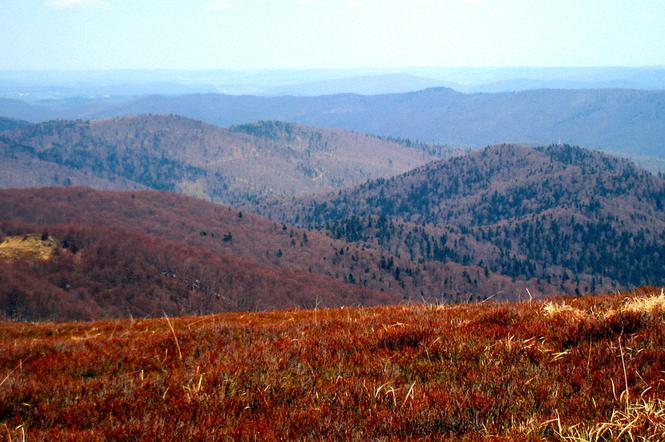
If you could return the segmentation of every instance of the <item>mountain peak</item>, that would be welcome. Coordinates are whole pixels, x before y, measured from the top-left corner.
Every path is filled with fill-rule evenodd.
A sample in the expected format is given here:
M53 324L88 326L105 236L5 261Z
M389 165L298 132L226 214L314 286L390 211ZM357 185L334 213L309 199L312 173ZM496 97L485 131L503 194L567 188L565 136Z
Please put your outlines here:
M448 259L463 264L488 265L491 271L522 278L535 278L539 281L559 281L560 291L596 289L601 279L618 287L665 283L665 274L661 265L647 262L646 256L663 253L663 232L665 228L665 180L636 167L631 162L574 146L556 145L535 148L512 144L501 144L487 147L466 155L428 164L396 177L370 181L358 187L322 198L301 200L284 208L278 207L268 208L266 212L287 222L326 229L336 237L349 240L361 240L392 250L408 251L412 259L435 260ZM578 281L572 288L568 283L571 275L577 275ZM578 282L586 278L588 286ZM632 247L624 247L629 240Z

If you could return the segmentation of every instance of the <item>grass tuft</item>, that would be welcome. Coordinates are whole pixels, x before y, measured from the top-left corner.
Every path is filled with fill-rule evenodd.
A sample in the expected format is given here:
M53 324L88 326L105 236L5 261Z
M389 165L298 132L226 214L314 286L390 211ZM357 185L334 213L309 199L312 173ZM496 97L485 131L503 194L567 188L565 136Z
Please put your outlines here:
M652 399L644 400L631 404L624 408L614 410L607 422L591 423L583 423L566 427L557 419L552 423L556 423L556 434L563 440L577 441L581 442L590 441L656 441L665 439L665 399Z

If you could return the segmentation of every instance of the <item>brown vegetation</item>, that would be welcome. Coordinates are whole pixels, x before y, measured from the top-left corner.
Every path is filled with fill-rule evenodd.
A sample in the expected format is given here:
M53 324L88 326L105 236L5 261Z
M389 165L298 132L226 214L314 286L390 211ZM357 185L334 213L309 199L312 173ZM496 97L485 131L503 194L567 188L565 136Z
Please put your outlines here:
M426 299L448 302L464 301L492 296L496 299L513 299L526 294L525 288L538 289L537 281L512 281L509 277L483 271L482 267L450 262L435 262L421 263L396 253L334 239L322 233L291 227L235 209L176 194L150 191L134 192L105 192L79 188L45 188L47 189L0 190L0 222L27 223L37 232L54 225L74 224L92 230L100 226L137 235L149 235L153 241L173 242L202 250L221 257L238 259L272 269L271 274L287 271L316 276L389 294L388 299ZM261 304L261 309L283 307L283 303ZM321 297L321 306L340 305ZM537 291L553 293L558 289L553 285ZM358 301L353 298L346 305L354 305ZM27 229L20 233L34 233Z
M631 294L500 304L490 302L455 306L409 305L387 307L299 310L265 313L231 313L212 316L53 324L0 323L0 436L17 440L25 434L28 440L188 440L367 439L533 440L567 438L574 440L659 440L665 433L664 411L665 389L665 302L660 289L643 289Z
M0 245L0 318L16 320L86 320L107 318L160 316L165 313L170 315L203 314L224 311L241 311L314 306L365 305L398 301L396 296L367 289L303 271L285 270L258 264L234 256L212 253L200 247L194 247L160 238L116 229L74 225L51 225L47 227L12 223L0 224L0 232L10 233ZM41 236L28 233L42 230Z

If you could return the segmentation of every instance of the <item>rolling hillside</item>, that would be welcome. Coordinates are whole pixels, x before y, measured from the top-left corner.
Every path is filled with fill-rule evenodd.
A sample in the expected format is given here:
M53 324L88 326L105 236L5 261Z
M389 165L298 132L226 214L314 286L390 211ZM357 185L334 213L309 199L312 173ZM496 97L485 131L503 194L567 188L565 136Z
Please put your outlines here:
M420 302L424 299L444 303L486 299L518 299L525 296L528 287L535 296L560 292L562 286L571 294L574 290L573 284L515 278L460 259L426 261L410 256L406 249L388 250L380 246L339 240L319 232L293 227L235 209L172 193L149 191L123 192L98 191L82 188L0 189L0 224L7 236L40 234L46 231L62 245L67 238L65 226L72 225L86 238L96 233L102 245L93 251L115 246L114 260L105 251L102 257L89 257L95 262L109 262L105 267L119 270L119 278L126 277L138 287L149 282L130 279L133 272L142 275L156 275L154 269L164 269L164 262L174 262L188 270L189 255L196 257L191 268L207 269L212 265L211 278L222 278L222 282L213 279L208 285L228 288L234 294L233 287L225 278L230 273L251 275L255 272L268 282L272 278L289 288L299 283L303 293L287 290L291 297L278 290L270 296L271 281L264 284L240 306L234 301L215 301L207 311L280 308L298 305L310 307L319 306L367 304L408 300ZM56 280L58 275L57 265L17 266L6 260L0 261L0 267L11 267L27 274L21 278ZM128 307L133 301L121 298L122 311L113 306L105 316L123 315L129 312L152 314L168 308L149 305L135 309ZM8 284L6 279L0 290L6 296L23 283ZM145 248L133 246L133 239L118 241L109 238L123 237L136 238L136 244L149 244ZM609 277L598 289L608 290L613 287ZM211 264L221 260L231 262L238 270L227 270L231 264ZM126 244L130 241L126 251L113 244ZM104 316L105 312L93 306L97 315ZM338 287L320 292L319 287ZM4 312L16 311L10 304ZM244 290L247 284L241 283L237 290ZM84 280L83 288L93 280ZM350 292L344 299L339 294ZM205 280L201 276L187 278ZM581 275L581 282L590 282ZM283 279L297 281L287 284ZM161 294L154 299L162 302ZM256 278L248 278L253 285ZM203 292L204 299L211 293ZM87 257L84 246L82 256Z
M372 181L344 192L264 206L263 212L289 223L326 230L335 237L408 255L412 261L452 261L481 266L487 270L520 279L533 279L563 286L571 282L577 293L592 291L611 280L615 287L633 287L645 284L665 284L665 268L661 265L665 252L665 180L638 168L628 161L568 145L531 148L501 144L462 157L432 163L397 177Z
M320 127L329 127L387 136L410 138L430 142L476 147L503 142L552 144L560 138L569 143L628 154L662 158L665 135L665 91L644 91L625 89L568 90L548 89L514 92L464 94L443 87L408 93L366 96L348 94L312 97L267 97L206 94L171 96L142 96L121 101L103 100L28 105L24 102L7 100L0 103L0 115L37 122L57 118L97 118L124 115L154 113L174 113L224 127L262 120L290 121Z
M278 122L264 122L223 129L192 120L174 116L140 116L97 121L53 121L0 134L0 155L2 159L0 187L28 187L54 185L86 185L104 189L130 189L147 188L177 192L232 203L255 201L268 196L287 196L322 193L362 183L368 179L398 174L437 158L446 158L461 152L457 149L384 139L336 130L320 129Z
M558 293L576 294L624 289L646 284L665 285L662 258L665 254L665 180L641 170L628 161L570 146L531 148L503 144L452 159L431 163L393 178L373 180L351 189L320 196L261 203L257 207L276 220L174 193L150 191L100 191L75 187L0 190L0 227L11 245L23 236L48 234L60 252L45 260L0 259L0 293L5 317L38 319L119 317L124 315L153 316L162 311L177 314L319 305L327 306L427 300L445 303L488 299L514 299ZM286 138L280 125L234 127L236 135ZM59 293L59 309L53 307L51 293ZM77 244L82 253L70 253L68 244ZM38 306L52 305L53 316ZM182 279L168 279L169 274L184 275Z
M280 309L323 304L331 306L396 302L399 298L303 271L286 270L260 264L228 254L213 253L205 249L149 235L143 235L116 228L72 224L43 226L19 223L0 223L0 317L19 321L74 320L170 315L203 314L224 311Z
M378 287L389 289L391 273L368 284L377 286L377 291L359 284L349 284L344 273L364 264L372 266L369 255L360 256L360 250L315 232L287 228L274 222L226 207L170 193L146 192L103 192L79 188L0 190L0 234L14 243L32 235L48 235L56 245L49 260L0 258L0 306L5 317L19 319L88 319L114 317L160 315L163 310L171 314L194 314L232 310L245 310L383 303L401 300L400 292L380 293Z

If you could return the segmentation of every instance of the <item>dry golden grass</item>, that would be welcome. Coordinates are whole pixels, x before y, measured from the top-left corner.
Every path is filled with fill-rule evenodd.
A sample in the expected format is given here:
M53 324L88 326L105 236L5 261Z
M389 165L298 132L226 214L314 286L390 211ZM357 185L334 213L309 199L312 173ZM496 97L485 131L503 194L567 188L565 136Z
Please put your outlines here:
M21 259L30 259L47 260L51 258L56 242L51 238L43 240L40 234L28 234L27 235L7 236L0 243L0 259L10 260Z
M543 312L547 318L551 319L559 317L565 318L576 319L585 319L588 315L583 311L575 307L563 303L547 302L543 307Z
M580 441L610 441L621 440L640 441L665 440L665 399L644 396L652 387L647 388L637 402L631 402L627 387L619 396L612 381L613 394L621 404L616 406L608 420L594 423L587 422L574 424L566 423L558 416L554 419L544 422L541 426L554 428L556 435L563 440ZM576 301L570 300L561 303L549 302L542 307L543 316L551 320L563 320L568 323L587 324L593 330L614 330L620 332L617 348L621 359L624 385L628 385L628 375L624 355L624 349L621 342L625 332L627 340L634 332L636 328L651 327L663 323L662 316L665 312L665 295L662 290L653 289L626 297L621 303L592 305L589 310L568 304Z
M628 314L653 316L665 313L665 294L661 288L660 293L648 293L643 296L628 297L621 305L610 308L598 308L598 306L592 310L588 311L581 309L567 303L549 302L545 303L543 307L543 313L547 318L552 319L557 318L582 320L594 318L609 320L618 316Z
M617 310L608 312L608 316L617 312L625 313L656 314L665 312L665 295L662 288L660 294L643 297L630 298Z
M590 425L579 424L568 427L563 427L559 418L553 421L557 426L557 434L562 440L579 441L615 441L619 440L642 441L656 441L665 439L665 400L658 399L644 400L628 405L625 409L615 410L608 421Z

